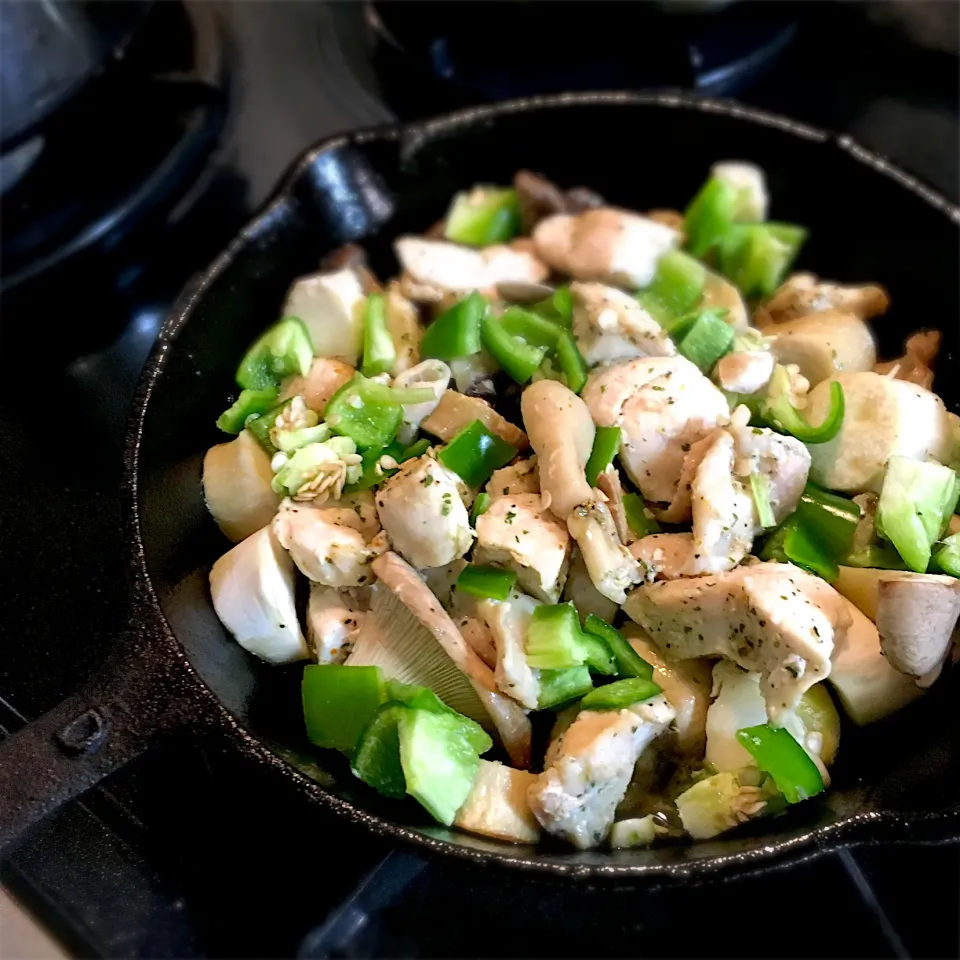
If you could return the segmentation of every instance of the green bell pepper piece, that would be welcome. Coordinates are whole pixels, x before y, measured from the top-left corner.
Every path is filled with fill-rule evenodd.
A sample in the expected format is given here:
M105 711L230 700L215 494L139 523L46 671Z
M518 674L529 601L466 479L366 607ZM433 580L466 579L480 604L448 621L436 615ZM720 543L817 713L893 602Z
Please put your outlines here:
M476 354L481 351L481 325L489 307L488 301L476 291L443 312L427 329L422 340L420 354L423 359L432 358L447 361Z
M409 708L401 703L391 702L381 706L367 724L362 733L351 763L352 773L384 795L398 800L406 795L406 783L400 758L399 725L403 716L409 712Z
M761 526L766 530L777 526L770 500L770 482L767 476L757 472L752 472L749 478L751 492Z
M480 247L507 242L518 234L520 227L520 218L518 198L515 189L484 186L475 186L472 190L456 194L447 213L444 234L447 239L457 243Z
M645 290L673 313L682 315L694 309L702 298L707 272L705 267L690 255L678 250L670 250L659 259L653 281Z
M790 804L797 803L823 791L824 786L821 774L817 766L803 748L785 728L773 728L767 723L739 730L736 735L737 740L754 758L759 769L771 775L779 791Z
M661 528L655 517L647 515L647 509L642 498L637 493L628 493L623 495L623 506L628 526L639 539L648 535L661 532Z
M246 427L254 436L268 454L272 457L278 449L273 443L270 436L271 431L275 425L278 417L292 401L292 397L285 400L258 416L251 417L246 423Z
M732 224L724 234L719 245L719 270L740 289L744 296L749 298L771 296L780 285L806 239L808 233L806 229L795 225L769 222L760 224Z
M565 329L571 329L573 310L572 295L568 287L562 286L555 290L553 294L544 300L531 305L529 309L545 319L558 324Z
M538 709L555 709L581 697L593 689L593 683L589 669L585 664L564 669L540 671L539 680Z
M435 712L450 713L458 717L462 716L443 702L429 687L387 679L387 695L388 701L397 701L412 709L423 709Z
M295 374L306 375L309 371L313 358L313 345L308 329L298 317L287 317L275 324L259 337L243 357L236 374L236 381L243 389L262 390L278 386L284 378Z
M591 487L595 487L600 474L604 472L613 461L619 449L620 441L620 429L617 425L612 427L597 427L591 453L586 465L585 471L587 482Z
M304 717L308 739L317 746L337 749L349 756L353 754L365 726L386 698L386 686L382 672L378 666L311 665L305 666L301 688Z
M684 318L668 330L677 344L679 353L698 366L704 373L708 373L720 358L730 352L734 337L734 329L722 318L729 312L722 308L708 308L688 318Z
M364 338L362 372L365 377L373 377L389 371L397 360L396 348L387 324L386 316L385 297L381 294L373 293L368 296L365 303L364 326Z
M403 421L403 404L425 402L435 398L434 392L428 388L414 388L394 389L366 378L358 373L354 378L339 388L329 401L325 409L325 420L334 433L350 437L360 449L383 448L394 439Z
M850 550L861 512L860 507L851 500L822 489L808 481L802 494L795 512L800 521L810 532L811 536L821 544L832 557L838 558L847 554Z
M528 382L546 355L548 349L528 344L507 332L499 318L488 315L484 318L481 328L482 344L505 372L517 382L522 384Z
M586 384L589 371L586 363L578 347L574 336L568 331L563 331L557 341L556 350L556 357L565 382L571 391L579 395Z
M517 576L515 571L500 569L492 566L471 564L464 568L457 580L457 588L472 596L503 601L508 599L516 582Z
M775 369L768 390L768 397L761 406L761 414L770 427L780 432L791 435L805 444L819 444L833 439L841 429L845 412L845 399L842 385L836 381L830 381L830 405L826 416L821 424L815 426L809 423L805 415L789 401L789 376L784 368L778 365Z
M243 389L237 400L217 419L216 424L219 429L228 434L239 434L244 428L248 417L262 415L276 405L278 389L275 385L261 390Z
M619 680L596 689L584 696L580 703L580 709L594 711L617 710L648 700L662 692L661 688L653 681L641 678L632 677L627 679Z
M581 631L578 613L572 603L537 606L532 615L526 639L526 660L532 668L556 670L579 666L584 662L586 651L581 639Z
M506 465L516 456L517 449L486 428L481 421L476 420L460 431L438 454L438 458L442 464L455 473L469 486L476 488L482 487L487 481L495 470Z
M529 345L545 348L549 352L555 350L558 338L565 329L556 323L520 306L511 306L504 310L499 319L500 323L505 331L512 336L520 339Z
M653 675L653 668L649 663L640 657L619 631L610 624L593 614L588 615L582 627L585 632L601 639L612 652L616 665L617 674L623 677L650 680Z
M960 534L952 534L944 539L934 552L933 559L933 565L938 571L960 579Z
M470 522L474 527L478 518L488 510L491 502L491 498L489 494L483 492L478 494L474 502L470 515Z
M731 184L712 176L704 184L687 207L684 218L684 232L686 236L686 247L693 256L702 257L718 245L733 224L737 201L736 190Z
M759 554L760 559L782 562L791 562L831 583L839 577L839 571L837 561L823 545L815 539L810 530L796 513L789 516L767 539Z

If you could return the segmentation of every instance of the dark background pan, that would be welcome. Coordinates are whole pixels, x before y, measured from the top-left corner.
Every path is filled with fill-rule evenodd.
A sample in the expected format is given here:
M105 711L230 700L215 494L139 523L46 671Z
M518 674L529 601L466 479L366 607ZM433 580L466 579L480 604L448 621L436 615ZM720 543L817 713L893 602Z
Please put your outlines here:
M587 184L618 205L639 209L686 205L714 160L737 157L759 163L769 174L773 218L804 223L812 233L798 265L843 281L876 280L888 286L895 307L875 326L883 355L895 355L906 333L932 325L945 332L936 385L953 410L957 405L959 211L937 195L847 140L740 107L668 96L583 94L479 108L421 124L362 132L324 143L297 162L274 198L174 308L141 382L127 447L126 498L127 541L135 596L129 632L119 640L116 656L92 686L0 745L0 842L13 842L32 822L174 729L214 727L273 772L277 789L296 789L378 831L449 854L563 875L667 880L791 862L851 843L942 840L960 837L960 730L952 706L959 692L957 671L944 678L924 701L866 731L846 730L831 792L782 816L716 841L626 852L572 852L548 843L537 849L501 845L431 825L415 803L386 803L353 778L342 758L310 750L303 737L298 691L300 668L266 668L227 636L211 608L205 579L210 563L228 547L204 509L199 482L203 452L222 438L212 425L232 388L236 362L253 336L275 319L291 280L314 269L322 255L346 240L362 240L383 276L394 270L389 242L403 231L420 231L441 216L452 193L477 181L506 182L521 165L541 171L564 185Z

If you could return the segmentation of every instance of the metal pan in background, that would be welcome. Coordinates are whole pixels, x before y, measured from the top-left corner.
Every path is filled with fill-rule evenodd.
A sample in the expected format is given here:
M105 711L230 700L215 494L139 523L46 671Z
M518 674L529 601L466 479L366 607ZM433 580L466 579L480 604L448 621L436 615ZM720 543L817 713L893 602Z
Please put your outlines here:
M716 159L740 157L766 169L776 218L806 224L812 233L799 265L832 278L883 282L895 308L876 325L882 354L892 355L916 327L940 325L944 335L936 384L950 407L957 409L959 208L852 141L736 105L671 96L613 93L554 96L467 110L426 122L364 131L326 141L298 160L271 201L181 298L165 324L141 381L126 446L124 520L133 597L129 627L104 670L77 695L0 744L0 845L9 848L37 821L173 731L220 738L270 772L277 790L293 790L378 832L439 854L577 879L644 880L658 884L780 866L855 844L904 841L936 842L960 838L960 730L951 705L960 693L960 671L949 672L920 703L865 731L846 730L831 791L782 815L709 842L618 852L508 846L436 826L413 801L387 802L354 778L342 757L310 749L303 734L299 695L300 668L269 668L246 654L223 630L210 604L206 571L227 546L205 509L200 483L203 452L221 439L213 424L232 388L235 365L249 341L276 317L291 280L314 269L324 253L349 240L364 243L381 274L392 272L391 238L436 222L454 192L478 181L507 182L518 167L534 168L563 184L587 184L624 208L683 207Z

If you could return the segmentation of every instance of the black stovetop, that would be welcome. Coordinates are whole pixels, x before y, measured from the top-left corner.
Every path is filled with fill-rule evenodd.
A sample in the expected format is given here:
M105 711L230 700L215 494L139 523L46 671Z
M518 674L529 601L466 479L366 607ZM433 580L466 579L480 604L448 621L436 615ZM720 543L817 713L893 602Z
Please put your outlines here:
M213 742L177 741L137 762L39 829L0 877L75 954L98 956L708 956L956 956L960 873L959 848L876 848L807 863L772 875L659 894L634 890L597 892L422 860L290 799L269 795L255 770ZM109 344L36 375L41 352L23 353L25 331L53 335L66 320L32 298L3 306L0 364L8 388L0 394L2 558L0 562L0 732L9 732L57 703L101 662L126 613L125 572L117 521L120 437L137 372L175 291L228 239L300 151L326 134L392 119L381 90L398 84L396 51L376 47L360 4L248 2L203 5L217 16L232 63L229 114L204 204L146 232L150 243L138 245L137 282L70 291L77 315L65 319L95 328L100 314L122 318L120 335L100 333ZM956 5L908 2L888 5L799 6L796 35L763 74L743 78L740 99L851 134L913 170L953 198L959 196ZM421 77L416 99L389 97L394 109L421 114L478 96ZM57 470L50 467L50 443L58 445Z

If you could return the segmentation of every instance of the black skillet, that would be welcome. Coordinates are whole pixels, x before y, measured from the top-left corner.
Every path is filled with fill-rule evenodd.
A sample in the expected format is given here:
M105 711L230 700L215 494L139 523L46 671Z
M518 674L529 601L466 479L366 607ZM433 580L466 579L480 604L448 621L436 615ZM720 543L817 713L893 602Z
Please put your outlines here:
M846 730L830 793L717 841L624 852L575 852L545 843L538 849L508 846L433 826L416 804L384 801L353 778L341 758L309 749L299 715L298 668L265 668L228 637L212 610L206 584L208 565L228 547L204 509L200 485L202 453L221 438L213 425L232 389L236 362L255 334L275 319L291 280L315 269L320 257L344 241L363 241L382 276L393 272L389 241L399 233L421 231L440 217L453 192L477 181L507 182L519 166L539 170L564 185L586 184L627 208L683 207L716 159L751 159L768 171L775 218L808 225L812 233L799 265L842 281L877 280L888 286L895 308L876 324L882 353L893 356L907 333L920 326L938 326L945 332L936 385L954 409L957 401L959 209L852 141L739 106L664 95L583 94L533 99L463 111L436 120L364 131L326 141L298 160L272 200L180 300L167 320L141 381L126 447L124 517L133 594L131 621L112 659L86 689L0 744L0 846L13 844L32 824L174 730L220 735L253 761L270 769L278 790L294 790L380 833L442 854L561 876L655 880L661 882L781 865L854 844L901 841L937 842L960 837L960 729L955 710L960 670L944 677L922 702L867 731Z

